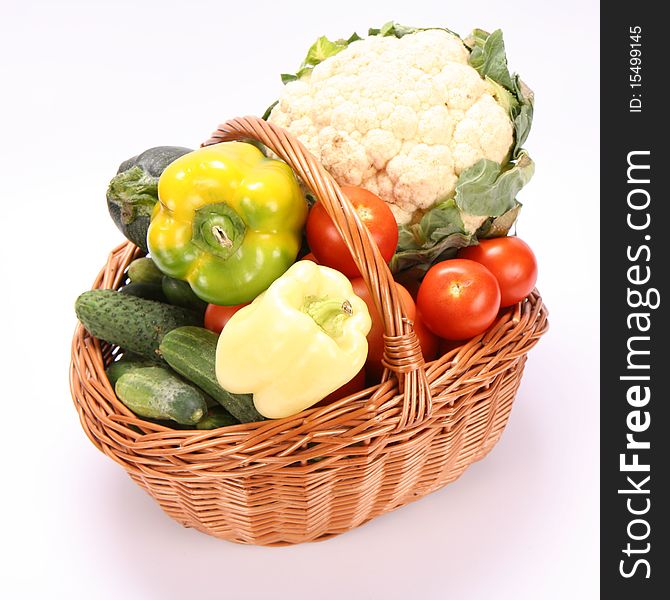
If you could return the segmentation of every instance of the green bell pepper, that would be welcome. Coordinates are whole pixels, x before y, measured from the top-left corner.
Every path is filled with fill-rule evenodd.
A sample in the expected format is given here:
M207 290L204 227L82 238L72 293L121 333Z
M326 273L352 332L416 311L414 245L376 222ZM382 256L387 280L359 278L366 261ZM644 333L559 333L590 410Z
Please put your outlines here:
M225 142L196 150L177 159L165 169L158 182L159 201L154 210L147 236L148 247L153 260L165 274L188 282L197 296L211 304L234 305L249 302L265 290L293 264L300 248L302 231L307 216L308 206L297 180L290 167L282 161L268 158L255 146L240 142Z

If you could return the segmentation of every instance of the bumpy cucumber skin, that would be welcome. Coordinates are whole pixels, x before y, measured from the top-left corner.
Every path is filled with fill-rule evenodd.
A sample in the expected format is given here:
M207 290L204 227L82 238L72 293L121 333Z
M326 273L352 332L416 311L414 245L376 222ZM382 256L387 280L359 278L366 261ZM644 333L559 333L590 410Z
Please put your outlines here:
M162 281L162 290L164 295L169 303L178 306L192 310L203 315L208 304L197 297L187 282L172 278L168 276L163 276Z
M91 290L80 295L75 304L76 315L87 331L93 336L119 346L126 350L160 362L159 344L167 332L178 327L202 324L202 317L189 310L154 301L123 294L113 290Z
M156 366L133 369L121 376L114 387L120 401L138 416L156 419L168 419L184 425L194 425L200 421L207 412L207 406L204 396L196 387L188 384L165 368Z
M141 257L132 261L128 268L128 277L132 283L154 284L158 286L161 286L163 275L150 257Z
M255 409L251 394L233 394L223 389L217 381L215 371L216 349L218 338L216 334L201 327L186 326L173 329L165 335L160 346L160 352L167 363L178 373L195 384L216 400L231 414L242 423L262 421L264 417Z
M114 388L118 380L122 375L135 369L151 366L156 366L156 362L142 357L129 355L123 355L120 359L112 363L107 367L106 372L107 376L112 388Z

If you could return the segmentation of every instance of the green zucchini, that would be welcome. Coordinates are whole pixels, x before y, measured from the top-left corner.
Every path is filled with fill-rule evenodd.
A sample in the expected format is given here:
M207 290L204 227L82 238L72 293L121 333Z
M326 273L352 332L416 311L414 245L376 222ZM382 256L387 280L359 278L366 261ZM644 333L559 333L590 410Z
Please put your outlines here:
M75 308L77 317L88 332L93 336L119 346L126 350L160 362L159 345L165 334L170 330L187 325L197 325L202 323L201 316L182 308L117 292L113 290L91 290L80 295L76 301Z
M188 283L184 281L172 278L168 276L163 276L162 281L162 291L168 302L171 304L192 310L199 313L204 313L207 303L200 299L193 291Z
M185 326L173 329L164 336L160 346L160 352L167 363L178 373L195 384L216 400L231 414L242 423L260 421L265 418L254 408L252 394L232 394L221 387L217 381L215 372L216 348L218 337L215 333L200 327Z
M151 360L138 356L126 353L119 359L109 365L106 370L107 377L113 389L114 388L119 378L124 374L132 370L149 366L154 366L157 364Z
M233 425L240 422L221 406L217 404L217 406L209 408L207 415L200 420L196 425L196 428L202 430L206 430Z
M204 396L200 390L181 379L166 368L155 366L134 369L121 375L115 386L116 393L120 401L138 416L156 419L168 419L184 425L194 425L200 421L207 412L206 402Z
M191 151L188 147L162 146L149 149L123 162L120 166L116 175L110 182L106 196L109 213L116 225L126 238L147 252L146 238L153 208L158 199L157 185L159 177L168 165L181 156Z
M130 281L134 283L154 284L160 286L162 282L163 274L158 268L150 257L141 257L132 261L129 266L127 271Z
M127 294L141 298L152 300L159 302L166 302L167 300L161 286L155 284L140 282L132 282L132 281L119 290L122 293Z

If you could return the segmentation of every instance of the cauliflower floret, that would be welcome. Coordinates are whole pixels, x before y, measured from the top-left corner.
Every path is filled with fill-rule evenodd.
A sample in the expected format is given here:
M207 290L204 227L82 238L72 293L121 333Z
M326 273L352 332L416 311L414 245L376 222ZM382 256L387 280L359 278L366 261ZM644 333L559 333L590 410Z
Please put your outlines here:
M454 165L451 151L448 146L442 145L416 144L407 154L398 154L388 162L386 171L393 184L393 205L403 213L411 214L416 210L424 211L434 204L436 199L445 197L449 193L454 190L457 178L454 172Z
M397 38L373 36L352 43L345 49L322 62L301 79L287 83L268 120L287 129L301 140L340 184L360 185L380 195L390 206L398 222L402 224L415 220L436 202L453 194L459 173L482 158L503 162L513 144L513 125L505 109L497 103L488 85L468 63L469 52L460 39L444 30L432 29Z

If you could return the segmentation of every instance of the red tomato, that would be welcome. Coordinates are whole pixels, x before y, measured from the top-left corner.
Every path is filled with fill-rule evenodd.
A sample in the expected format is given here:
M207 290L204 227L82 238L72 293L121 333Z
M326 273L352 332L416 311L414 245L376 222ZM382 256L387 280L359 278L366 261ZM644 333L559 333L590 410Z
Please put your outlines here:
M366 371L369 381L373 383L380 380L384 369L382 362L384 347L383 338L384 330L383 321L375 306L371 295L362 278L356 278L351 281L355 294L366 302L372 321L372 327L367 337L368 343L368 355L366 363ZM430 332L416 315L416 306L409 292L401 285L396 283L400 299L408 318L415 320L415 329L426 361L434 359L437 351L437 338Z
M414 328L420 343L424 359L427 363L433 360L438 356L439 346L439 338L431 332L425 324L421 315L417 312L414 318Z
M232 316L241 308L248 305L248 303L244 304L229 306L224 306L209 304L205 310L204 323L205 328L219 334Z
M360 277L360 273L349 251L331 219L321 204L317 202L310 210L306 226L306 233L308 244L318 263L335 269L350 277ZM362 188L350 186L342 186L341 188L353 205L362 221L368 228L384 259L389 262L395 252L398 241L398 229L394 216L387 204L376 195Z
M501 290L501 306L505 307L515 304L525 298L534 288L538 272L536 259L530 247L523 241L515 236L480 240L479 245L462 248L457 255L461 258L473 260L487 267L497 279Z
M366 377L365 367L363 367L352 379L330 394L320 401L316 406L324 406L347 396L352 395L364 389L365 389Z
M431 331L440 337L452 340L464 340L475 336L485 331L495 321L500 305L500 290L497 280L487 268L476 262L464 259L452 259L438 263L428 271L420 287L416 304L424 322Z

